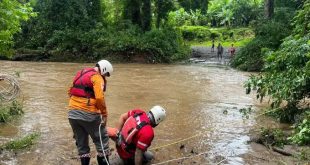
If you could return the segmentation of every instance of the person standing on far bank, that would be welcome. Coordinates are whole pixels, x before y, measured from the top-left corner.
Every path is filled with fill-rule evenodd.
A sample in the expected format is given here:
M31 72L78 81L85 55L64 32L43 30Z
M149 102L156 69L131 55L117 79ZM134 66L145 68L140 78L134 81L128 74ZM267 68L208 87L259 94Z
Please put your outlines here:
M217 55L218 61L220 57L222 61L222 58L224 49L221 44L220 42L217 47Z
M108 159L108 155L110 155L110 151L108 142L109 138L107 134L106 126L107 120L107 110L104 97L104 93L106 90L107 83L106 78L110 76L113 71L113 68L110 62L106 60L100 60L94 68L85 68L77 72L77 73L73 80L73 83L68 92L69 96L70 96L69 105L68 119L73 131L79 156L81 161L81 165L89 165L90 160L91 156L90 154L89 139L89 135L92 139L92 140L96 147L97 153L97 161L99 165L107 165L109 160ZM103 145L101 147L101 141Z

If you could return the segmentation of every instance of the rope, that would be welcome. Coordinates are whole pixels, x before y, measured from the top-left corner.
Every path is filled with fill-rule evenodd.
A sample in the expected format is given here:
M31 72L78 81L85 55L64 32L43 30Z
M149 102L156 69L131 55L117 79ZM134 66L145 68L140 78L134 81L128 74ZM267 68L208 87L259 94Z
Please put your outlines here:
M163 162L152 164L153 165L159 165L164 164L175 161L186 159L191 159L195 157L203 155L209 153L209 151L204 151L206 152L203 152L193 156L187 156L174 159L171 159ZM218 165L222 163L227 160L227 157L224 157L226 158L220 161L221 162L216 163L216 165Z
M169 143L165 145L149 149L152 150L156 150L167 147L171 145L172 145L185 141L192 139L203 134L207 131L209 131L212 129L207 129L209 130L206 130L202 132L200 132L192 136L175 142ZM204 152L197 155L193 156L182 157L174 159L169 160L162 162L154 164L151 165L158 165L167 163L179 160L188 159L190 159L194 157L199 156L208 152ZM253 117L256 118L257 118L267 113L275 111L276 110L269 110L271 111L267 111L256 116ZM226 160L228 159L226 158L217 163L217 165L218 165L225 161ZM239 121L235 123L240 123L240 121ZM226 132L224 131L218 131L221 132Z
M152 150L156 150L167 147L168 146L176 144L181 142L186 141L201 135L202 134L204 133L201 132L197 133L197 134L187 138L174 142L161 146L149 149Z
M100 142L101 148L103 152L104 157L107 165L110 165L108 159L107 161L107 156L103 146L102 138L101 129L100 129L102 125L102 123L100 123L99 128L98 127L99 131Z
M210 151L205 151L207 152L203 152L193 156L180 157L180 158L173 159L158 163L154 164L151 165L157 165L164 164L175 161L180 160L186 159L190 159L194 157L202 155L207 153Z
M19 95L20 91L20 86L16 78L12 76L8 75L0 75L0 101L6 101L8 102L13 100Z

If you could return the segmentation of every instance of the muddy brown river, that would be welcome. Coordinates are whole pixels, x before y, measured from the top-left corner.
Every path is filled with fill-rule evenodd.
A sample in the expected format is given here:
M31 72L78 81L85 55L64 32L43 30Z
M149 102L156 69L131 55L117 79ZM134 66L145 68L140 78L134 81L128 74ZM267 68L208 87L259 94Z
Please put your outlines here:
M259 156L263 153L270 154L266 149L248 144L250 132L262 126L277 126L273 120L263 117L256 118L261 108L253 95L246 95L242 83L248 78L249 74L234 70L228 67L223 67L200 65L158 65L136 64L115 64L112 76L108 78L108 83L106 95L106 101L109 113L108 120L108 126L115 126L120 114L135 108L140 108L147 110L154 105L161 105L167 109L167 117L165 121L155 128L155 137L150 150L156 155L151 164L265 164L274 163L282 157L275 154L275 160L264 160ZM23 104L25 114L18 119L6 124L0 124L0 145L16 137L21 137L34 132L40 132L41 136L37 143L29 150L13 153L5 150L0 157L0 164L11 165L19 164L28 165L60 165L67 164L78 165L77 152L74 142L72 131L67 118L67 105L68 99L67 90L76 72L84 67L90 67L94 64L59 63L41 62L22 62L0 61L0 73L13 74L18 71L20 75L19 80L21 84ZM254 110L249 119L244 120L239 112L240 108L250 107ZM111 159L111 164L120 164L114 150ZM93 157L90 164L96 164L93 144L91 144ZM114 144L110 142L112 149Z

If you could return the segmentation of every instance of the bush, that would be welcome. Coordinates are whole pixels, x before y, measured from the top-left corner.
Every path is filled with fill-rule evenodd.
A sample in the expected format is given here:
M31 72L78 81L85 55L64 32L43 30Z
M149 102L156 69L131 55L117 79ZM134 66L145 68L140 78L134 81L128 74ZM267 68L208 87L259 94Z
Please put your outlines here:
M239 52L237 52L236 56L232 59L231 64L231 66L237 68L241 70L248 71L257 71L262 69L264 63L263 60L263 56L261 52L264 45L264 41L256 38L248 43L246 46L241 48Z
M240 49L240 50L237 54L232 61L231 66L245 71L261 71L263 67L264 63L264 49L270 49L274 50L278 48L282 42L282 41L285 37L289 35L290 31L290 29L284 25L280 23L272 21L269 21L258 25L257 26L254 30L256 37L244 47Z
M30 134L24 137L19 139L13 140L1 146L0 145L0 149L12 150L14 151L18 150L25 149L29 148L34 145L37 139L39 138L40 134L38 133L34 133Z
M181 33L172 28L156 29L143 33L140 29L135 26L129 26L125 29L116 29L99 27L87 32L67 30L69 31L58 31L48 42L47 48L55 50L61 55L65 53L73 54L74 56L87 61L93 61L103 57L107 57L119 61L135 61L134 58L139 56L145 59L139 62L162 63L168 63L186 58L188 58L190 48L185 45L181 36Z
M279 129L261 128L260 135L260 139L261 143L267 146L275 146L282 147L286 144L288 143L286 136L283 131L279 130Z
M23 114L22 107L22 105L16 101L15 101L11 102L11 103L7 105L8 104L0 104L0 123L2 122L6 122L8 121L14 116Z
M248 28L238 28L234 29L220 28L212 28L201 26L183 26L179 28L181 30L183 38L188 41L200 41L213 40L211 39L218 40L231 40L229 41L242 40L247 38L251 38L255 35L254 34L252 30Z
M293 143L301 145L305 145L310 144L310 111L308 111L306 116L301 122L294 125L295 131L294 129L294 134L289 138Z
M208 28L200 26L183 26L179 29L181 29L182 35L184 39L190 41L195 40L199 40L201 41L210 39L211 33L211 32Z

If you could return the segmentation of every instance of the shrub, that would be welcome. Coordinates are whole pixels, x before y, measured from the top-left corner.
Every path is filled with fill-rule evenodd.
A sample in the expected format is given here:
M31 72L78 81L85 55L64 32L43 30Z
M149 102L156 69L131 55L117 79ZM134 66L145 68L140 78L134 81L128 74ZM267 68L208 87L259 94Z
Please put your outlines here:
M14 140L11 141L1 146L0 145L0 149L12 150L14 151L24 149L30 148L31 146L35 144L36 140L39 138L40 134L38 133L33 133L31 134L30 134L22 138L21 138Z
M194 40L199 40L201 41L210 39L211 32L210 32L209 28L204 27L200 26L184 26L180 28L182 33L182 35L184 39L189 41Z
M272 21L269 21L258 25L257 26L254 30L256 37L244 47L239 51L232 61L231 66L245 71L261 71L263 67L264 63L264 53L263 48L271 49L273 50L278 48L282 42L282 41L285 37L289 35L290 31L290 29L284 25L280 23Z
M111 58L113 60L124 61L131 62L137 55L143 58L145 62L155 62L168 63L186 58L188 58L190 47L185 45L180 32L172 28L167 27L162 29L154 29L144 33L138 27L128 24L126 28L115 27L117 28L99 26L95 29L89 31L85 31L69 29L55 32L52 38L48 42L45 48L50 50L57 56L56 59L61 58L65 61L64 57L69 57L68 60L74 58L86 61L93 61L103 57Z
M248 71L257 71L262 69L264 63L262 55L263 56L261 52L264 45L264 41L256 38L248 43L246 46L241 48L239 52L237 52L236 56L232 59L231 64L231 66L237 68L241 70Z
M23 114L22 107L22 105L15 100L16 101L14 101L7 105L8 104L0 104L0 122L6 122L12 118L12 116L20 115Z
M294 125L295 131L294 129L294 134L289 138L293 143L301 145L305 145L310 144L310 115L309 110L307 117L304 118L303 121Z
M286 136L283 131L279 130L281 129L262 128L261 127L260 135L261 139L260 139L263 144L267 146L275 146L282 147L286 144L288 143Z

